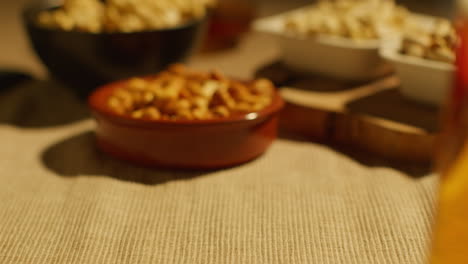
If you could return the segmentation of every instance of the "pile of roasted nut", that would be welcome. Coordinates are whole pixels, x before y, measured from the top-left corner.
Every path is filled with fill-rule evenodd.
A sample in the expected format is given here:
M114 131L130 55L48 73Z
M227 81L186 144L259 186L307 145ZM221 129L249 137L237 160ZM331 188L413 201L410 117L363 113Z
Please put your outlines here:
M433 26L428 29L423 29L416 26L405 33L401 46L400 52L403 54L436 61L451 63L455 63L455 49L457 42L457 36L454 27L450 21L442 19L439 19Z
M149 30L154 30L174 27L205 16L207 9L215 5L215 0L106 0L65 0L63 5L60 9L44 11L38 15L38 23L44 27L61 29L67 31L78 31L95 33L106 32L133 32Z
M182 65L178 64L172 66L167 70L147 79L137 78L132 79L123 87L116 90L108 100L108 106L115 112L122 115L130 116L137 119L168 120L202 120L227 117L234 115L260 111L271 104L274 92L274 86L269 80L261 79L248 83L232 80L215 71L206 73L191 71Z
M322 0L304 12L292 14L285 19L285 31L300 36L308 36L320 34L327 35L338 36L355 40L364 40L377 39L380 37L379 28L383 26L396 30L404 26L405 21L409 13L406 8L396 5L394 1L390 0L333 0L327 1Z

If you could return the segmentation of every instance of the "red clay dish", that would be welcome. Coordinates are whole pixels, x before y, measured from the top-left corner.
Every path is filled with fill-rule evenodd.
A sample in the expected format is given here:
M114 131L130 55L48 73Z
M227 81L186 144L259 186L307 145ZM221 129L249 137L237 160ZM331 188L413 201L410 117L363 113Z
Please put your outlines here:
M277 92L275 94L272 104L259 112L211 120L139 120L117 114L108 107L107 100L114 90L124 86L126 81L120 81L100 87L89 97L89 105L97 122L96 134L98 147L104 152L120 159L144 166L189 169L216 169L234 166L253 160L264 153L276 138L279 112L284 107L284 102Z

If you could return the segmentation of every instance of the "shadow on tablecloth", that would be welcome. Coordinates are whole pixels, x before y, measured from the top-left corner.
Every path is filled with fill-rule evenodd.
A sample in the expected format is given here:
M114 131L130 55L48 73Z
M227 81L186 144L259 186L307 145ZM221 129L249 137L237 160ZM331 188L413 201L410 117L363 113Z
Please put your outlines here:
M115 160L100 152L95 148L93 132L86 132L58 142L44 150L41 158L45 167L59 175L66 177L74 177L82 175L100 175L104 177L109 177L124 181L136 182L142 184L153 185L176 180L185 180L201 176L209 172L162 171L137 167ZM0 93L0 124L8 124L24 128L43 128L66 125L89 118L89 115L86 104L83 100L79 100L70 90L51 80L42 81L37 80L24 83L8 91ZM387 160L377 158L367 153L362 153L352 149L332 146L335 150L344 154L366 166L371 167L389 166L406 173L416 178L426 175L430 172L430 166L416 166L401 164L393 164ZM311 142L308 140L295 138L290 135L284 134L280 136L285 139Z
M43 152L41 158L44 166L58 175L65 177L93 176L98 177L110 177L121 181L132 182L147 185L156 185L172 181L187 180L208 174L211 171L175 171L152 169L133 166L110 157L98 150L95 145L95 136L93 132L89 131L64 140L49 147Z
M322 144L350 158L364 166L372 168L383 167L388 167L403 172L409 176L416 179L422 178L428 176L433 172L431 164L421 164L407 163L395 161L381 157L377 155L372 155L371 153L348 146L315 141L307 137L301 136L296 134L292 134L284 130L280 130L280 138L284 140L289 140L299 142L314 142L317 144Z
M0 93L0 124L8 124L19 127L26 128L42 128L58 126L69 124L88 118L89 114L84 100L79 100L73 93L73 92L57 82L50 80L34 80L22 83L6 91Z
M45 149L41 156L42 163L49 170L62 177L77 177L81 176L106 177L127 182L133 182L146 185L156 185L172 181L187 180L203 176L216 171L192 171L162 170L151 168L145 168L132 165L112 158L97 149L95 143L95 136L93 132L88 131L63 140L52 145ZM390 167L403 172L414 178L420 178L429 175L431 171L431 166L396 163L361 152L351 148L347 148L343 146L328 146L336 151L343 154L365 166L370 167ZM309 139L297 137L289 134L281 133L281 139L286 140L301 141L310 143Z

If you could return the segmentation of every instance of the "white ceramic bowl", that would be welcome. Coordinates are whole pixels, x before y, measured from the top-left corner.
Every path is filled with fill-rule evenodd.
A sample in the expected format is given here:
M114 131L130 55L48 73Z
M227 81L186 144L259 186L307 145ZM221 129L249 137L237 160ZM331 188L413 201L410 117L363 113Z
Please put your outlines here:
M289 34L285 31L284 25L284 21L287 16L302 12L306 9L311 7L306 7L287 12L282 14L256 20L253 25L254 30L272 35L279 43L282 51L283 61L287 66L294 70L307 73L320 74L333 78L354 81L362 81L375 78L389 72L389 69L379 54L380 40L372 40L354 41L346 38L340 37L322 35L311 37L300 37Z
M383 58L392 65L401 82L400 88L402 95L412 100L437 106L440 106L445 103L449 91L452 86L456 68L453 64L425 59L407 55L404 55L399 52L401 45L401 40L394 42L387 42L382 45L380 53ZM437 18L423 15L416 14L412 15L410 23L416 23L420 26L430 28Z
M452 86L455 72L455 66L451 64L442 62L428 60L400 54L397 49L383 49L381 52L383 58L384 58L393 65L395 70L401 81L401 85L400 89L402 94L406 97L413 100L433 105L439 106L444 103Z

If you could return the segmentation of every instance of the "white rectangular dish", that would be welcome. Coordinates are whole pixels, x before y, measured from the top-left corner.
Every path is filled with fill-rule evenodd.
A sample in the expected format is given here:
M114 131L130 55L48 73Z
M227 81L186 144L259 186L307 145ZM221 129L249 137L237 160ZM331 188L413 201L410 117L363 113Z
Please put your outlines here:
M438 106L442 105L445 101L452 86L455 72L455 66L447 63L427 60L400 54L397 50L386 49L381 52L382 56L394 66L396 73L399 77L401 82L400 90L403 95L408 98L420 102Z
M284 63L293 70L300 72L311 73L316 73L338 79L353 81L361 81L373 79L386 73L390 70L385 64L379 54L380 40L369 40L355 41L341 37L319 35L312 37L300 37L289 34L285 31L285 18L296 13L302 12L310 6L302 8L287 12L282 14L260 19L254 22L253 27L255 31L266 33L274 37L280 45Z
M455 75L455 65L449 63L430 60L401 54L400 52L400 42L396 43L387 43L382 45L380 53L383 58L392 65L401 81L400 90L403 96L416 101L437 106L442 105L446 101L449 91L453 84L453 80ZM412 15L413 23L429 27L434 23L436 18L422 15Z
M282 53L282 60L291 69L300 72L324 75L333 78L351 81L364 81L377 78L388 73L394 69L401 80L401 91L404 96L413 100L434 105L440 105L445 101L448 90L452 84L455 67L451 64L402 55L399 53L401 38L400 32L384 32L383 40L368 40L356 41L341 37L321 35L310 37L300 37L286 32L284 22L286 17L302 12L311 6L308 6L277 15L256 20L252 26L255 31L266 33L270 35L279 43ZM417 23L425 27L430 27L438 18L417 14L412 14L409 23Z

